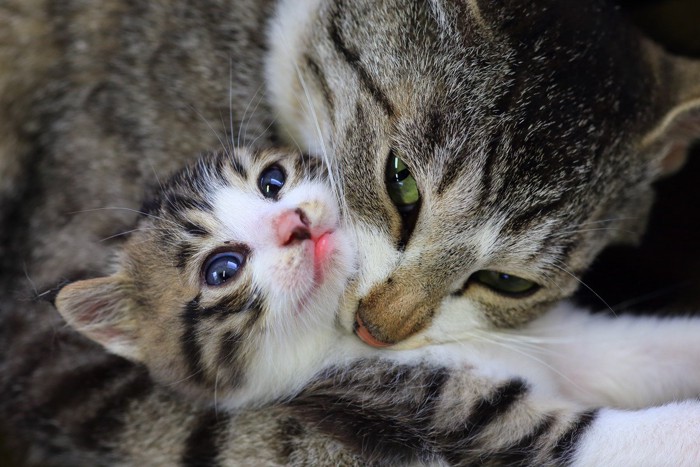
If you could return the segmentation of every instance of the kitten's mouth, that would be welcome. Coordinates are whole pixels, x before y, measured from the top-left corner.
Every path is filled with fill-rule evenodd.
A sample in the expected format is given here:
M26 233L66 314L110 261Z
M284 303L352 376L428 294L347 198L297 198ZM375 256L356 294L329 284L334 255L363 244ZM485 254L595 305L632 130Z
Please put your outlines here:
M354 327L354 331L357 336L364 342L369 345L373 347L380 348L387 347L391 345L390 343L383 342L375 338L364 324L364 323L358 313L356 316L356 321Z
M332 243L331 236L333 232L331 231L327 231L317 237L312 239L314 242L314 261L317 268L326 261L334 249Z

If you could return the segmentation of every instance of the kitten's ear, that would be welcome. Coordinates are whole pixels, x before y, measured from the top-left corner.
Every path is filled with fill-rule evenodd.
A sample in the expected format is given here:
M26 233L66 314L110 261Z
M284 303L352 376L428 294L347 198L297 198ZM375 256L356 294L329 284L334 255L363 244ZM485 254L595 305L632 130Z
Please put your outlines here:
M106 277L77 281L64 286L57 295L55 303L58 310L70 326L88 337L104 346L107 350L118 355L137 361L141 360L141 353L138 345L138 334L131 313L133 306L125 289L127 283L116 275Z
M660 87L666 89L661 104L662 111L655 127L643 137L641 145L644 152L649 151L654 154L659 176L672 174L682 166L686 159L691 144L700 137L700 61L670 55L655 45L648 44L648 50L651 55L655 71L655 77Z

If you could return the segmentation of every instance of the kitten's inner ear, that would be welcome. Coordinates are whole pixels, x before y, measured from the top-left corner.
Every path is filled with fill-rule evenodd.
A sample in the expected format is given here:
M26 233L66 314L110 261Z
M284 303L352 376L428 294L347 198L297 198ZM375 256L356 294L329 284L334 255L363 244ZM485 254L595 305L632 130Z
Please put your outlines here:
M138 335L131 314L133 306L126 290L127 282L118 276L112 276L73 282L62 288L55 301L57 310L73 328L102 345L111 352L139 362L142 358L138 343Z
M670 104L655 128L645 135L642 141L642 149L650 149L658 154L657 161L660 176L670 175L682 167L685 161L690 147L694 140L700 138L700 60L694 60L670 56L657 47L649 46L656 66L656 76L663 82L659 84L668 90Z

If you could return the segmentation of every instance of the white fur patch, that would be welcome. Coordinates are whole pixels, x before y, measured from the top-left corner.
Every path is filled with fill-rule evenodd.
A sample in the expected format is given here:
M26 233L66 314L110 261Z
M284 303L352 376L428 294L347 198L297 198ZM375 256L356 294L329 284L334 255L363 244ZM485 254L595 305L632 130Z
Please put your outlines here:
M309 26L322 0L284 0L279 3L267 33L269 48L265 64L265 79L271 102L275 109L283 136L287 138L288 143L312 154L322 155L324 150L324 136L329 134L324 122L328 121L327 116L323 113L322 96L315 95L312 88L303 81L299 67L300 57L304 49L304 40L313 26Z

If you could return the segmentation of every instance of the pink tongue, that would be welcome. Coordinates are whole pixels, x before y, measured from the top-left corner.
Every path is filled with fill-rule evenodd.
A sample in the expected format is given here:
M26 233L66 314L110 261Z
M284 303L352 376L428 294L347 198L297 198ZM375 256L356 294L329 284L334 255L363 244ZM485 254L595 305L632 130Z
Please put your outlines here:
M314 258L314 262L317 269L324 262L332 248L330 237L329 233L325 233L318 238L315 242Z

